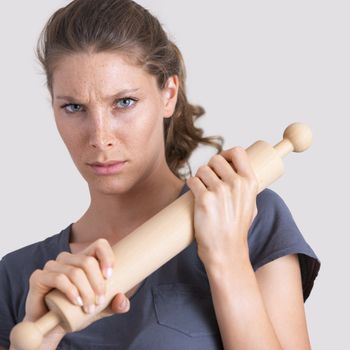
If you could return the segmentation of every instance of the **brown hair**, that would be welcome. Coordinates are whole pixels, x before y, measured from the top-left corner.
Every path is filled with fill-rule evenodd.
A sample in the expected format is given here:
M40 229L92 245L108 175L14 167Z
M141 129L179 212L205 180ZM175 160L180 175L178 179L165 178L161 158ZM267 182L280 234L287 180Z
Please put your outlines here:
M186 74L185 67L182 55L175 43L169 40L159 21L148 10L131 0L74 0L66 6L56 11L50 18L43 29L39 38L36 51L37 56L46 73L47 85L52 98L52 81L54 68L61 57L81 52L91 52L118 51L134 63L144 68L146 72L155 76L160 89L164 88L167 79L173 75L177 75L179 79L178 99L172 118L164 118L164 136L166 160L169 167L176 176L186 180L188 174L193 175L188 161L193 151L201 143L215 147L218 153L222 151L224 140L221 136L203 137L203 130L194 126L194 121L206 112L201 106L191 104L187 101L185 84ZM187 164L189 172L181 173L182 167Z

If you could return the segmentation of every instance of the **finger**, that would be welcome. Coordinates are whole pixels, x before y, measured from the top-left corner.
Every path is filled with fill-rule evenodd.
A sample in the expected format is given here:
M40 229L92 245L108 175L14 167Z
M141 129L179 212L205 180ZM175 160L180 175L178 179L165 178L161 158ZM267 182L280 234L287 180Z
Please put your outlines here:
M98 259L100 266L101 270L105 278L107 279L111 278L113 272L114 264L115 257L114 256L113 250L111 246L107 240L103 238L97 240L83 251L80 253L94 256Z
M207 165L203 165L198 168L196 175L196 177L200 179L203 184L205 185L208 190L213 190L219 186L221 182L216 173Z
M247 151L244 148L240 147L235 147L223 152L222 155L223 156L227 159L231 159L232 164L234 168L238 175L245 177L251 178L255 178L255 174L251 165L248 155Z
M185 181L187 185L190 189L195 197L199 197L207 191L207 189L200 179L196 177L191 177Z
M232 163L229 163L222 155L218 154L212 157L208 163L208 164L213 170L221 179L224 182L230 184L233 180L238 175L235 171L232 166Z
M80 260L78 255L72 255L69 260L73 263L70 265L68 265L66 260L64 264L63 262L51 260L45 264L45 270L65 275L77 289L80 296L82 300L85 312L89 313L93 313L95 309L95 304L105 302L102 297L97 298L97 296L101 296L105 294L104 293L105 286L98 286L98 292L95 291L90 280L92 272L90 267L86 267L86 262L82 261L82 258L84 259L88 258L95 259L91 257L81 257L80 256ZM97 271L101 274L97 265ZM104 284L104 280L102 277L101 279ZM97 283L94 279L93 284Z
M71 254L67 252L63 252L59 254L56 260L63 264L68 265L74 266L84 270L84 271L93 290L96 294L100 300L106 292L106 283L101 271L99 262L97 261L95 257L91 256L86 256L83 252L78 254Z
M117 294L113 299L111 302L110 307L113 312L118 313L124 313L129 311L130 309L130 300L122 293L117 293Z
M40 299L45 295L52 289L55 288L61 291L73 304L81 306L83 305L82 300L76 287L69 279L65 274L48 271L38 269L33 272L29 280L30 288L34 293L38 293Z

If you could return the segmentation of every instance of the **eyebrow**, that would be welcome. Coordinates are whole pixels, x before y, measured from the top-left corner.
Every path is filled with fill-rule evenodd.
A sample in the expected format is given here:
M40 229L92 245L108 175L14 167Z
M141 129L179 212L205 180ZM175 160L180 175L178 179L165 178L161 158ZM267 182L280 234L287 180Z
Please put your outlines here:
M121 97L125 97L125 95L131 93L131 92L135 92L139 90L139 88L135 88L133 89L124 89L113 95L105 97L104 99L106 100L110 99L114 98L113 99ZM71 101L76 101L76 98L75 98L71 96L56 96L56 99L63 99Z

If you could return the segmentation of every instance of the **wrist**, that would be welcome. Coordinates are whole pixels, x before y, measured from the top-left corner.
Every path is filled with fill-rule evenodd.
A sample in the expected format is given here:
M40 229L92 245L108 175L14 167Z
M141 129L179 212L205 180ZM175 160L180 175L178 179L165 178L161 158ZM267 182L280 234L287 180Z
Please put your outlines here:
M250 265L251 267L249 252L248 242L245 241L238 244L230 244L230 247L227 245L224 247L219 247L214 250L214 243L212 247L203 247L198 244L198 255L204 265L207 269L223 269L233 265L235 266ZM234 247L234 249L230 248L231 247Z
M238 276L238 275L245 274L253 270L251 262L249 256L249 252L243 251L233 253L227 255L223 254L213 256L208 255L203 259L200 257L206 270L208 277L215 277L222 276L222 278L228 277L227 274L232 274L233 273Z

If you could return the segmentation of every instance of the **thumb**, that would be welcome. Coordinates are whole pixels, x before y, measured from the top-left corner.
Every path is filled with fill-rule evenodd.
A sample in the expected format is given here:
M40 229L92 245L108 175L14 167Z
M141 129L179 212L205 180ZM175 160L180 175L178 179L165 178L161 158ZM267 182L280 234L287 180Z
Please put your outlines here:
M129 311L130 307L130 300L122 293L118 293L112 300L110 304L110 307L113 312L118 313L124 313Z

